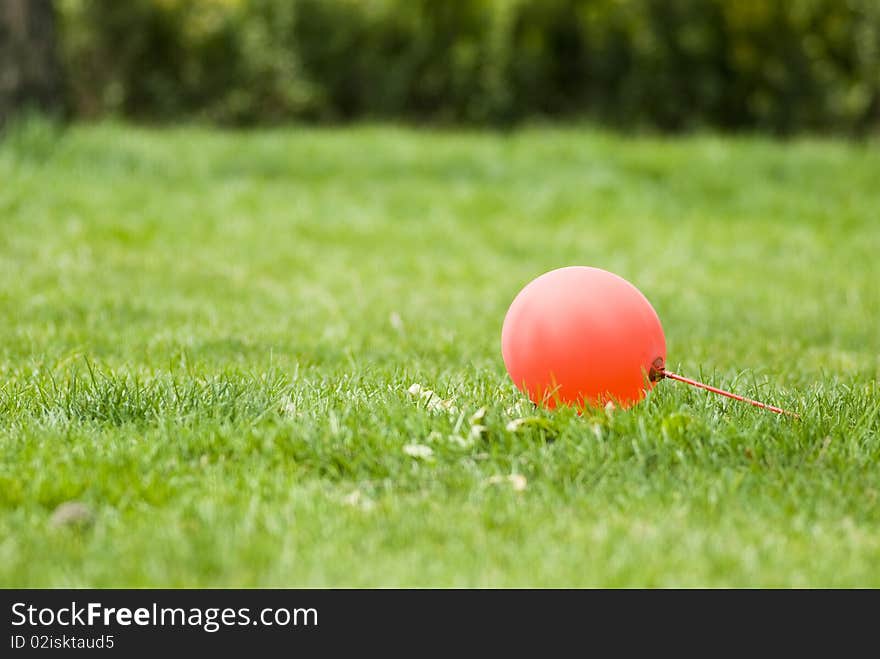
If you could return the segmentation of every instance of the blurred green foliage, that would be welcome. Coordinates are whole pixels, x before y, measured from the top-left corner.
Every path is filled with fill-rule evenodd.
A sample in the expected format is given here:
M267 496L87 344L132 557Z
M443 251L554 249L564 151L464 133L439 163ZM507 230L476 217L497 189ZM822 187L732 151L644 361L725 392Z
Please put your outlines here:
M880 3L876 0L193 0L62 0L59 4L65 65L74 105L81 116L115 114L153 120L196 118L232 124L271 123L289 119L340 120L359 117L498 124L536 117L588 117L615 124L677 130L709 126L790 132L796 130L862 131L880 126Z

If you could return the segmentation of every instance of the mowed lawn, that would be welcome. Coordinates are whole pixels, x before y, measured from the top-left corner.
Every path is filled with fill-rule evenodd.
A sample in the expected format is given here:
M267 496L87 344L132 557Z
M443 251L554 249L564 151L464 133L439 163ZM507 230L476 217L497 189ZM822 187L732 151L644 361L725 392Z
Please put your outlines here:
M626 136L579 128L532 128L510 133L427 131L387 127L220 132L195 128L153 129L108 124L57 131L35 122L13 132L0 149L0 586L880 586L880 148L815 138L781 142L758 138ZM650 298L665 325L670 368L800 412L798 422L666 381L630 412L536 412L509 383L500 354L500 329L506 308L523 284L548 269L573 264L598 265L628 278ZM77 516L52 513L71 501L84 503Z

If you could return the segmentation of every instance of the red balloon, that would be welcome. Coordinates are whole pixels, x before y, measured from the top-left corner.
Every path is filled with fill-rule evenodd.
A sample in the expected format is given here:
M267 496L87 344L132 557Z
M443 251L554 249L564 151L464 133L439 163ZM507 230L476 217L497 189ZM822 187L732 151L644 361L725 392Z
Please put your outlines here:
M550 271L533 280L516 296L505 317L502 333L502 350L505 366L514 383L535 403L553 409L557 404L599 406L611 402L627 408L640 401L655 384L651 376L664 367L666 355L665 337L659 318L650 303L636 287L621 277L598 268L575 266Z

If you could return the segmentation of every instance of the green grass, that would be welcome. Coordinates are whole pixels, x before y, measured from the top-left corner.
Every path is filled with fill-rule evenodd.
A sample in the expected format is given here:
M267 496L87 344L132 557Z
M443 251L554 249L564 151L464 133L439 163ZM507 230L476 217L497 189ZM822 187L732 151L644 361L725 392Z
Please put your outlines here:
M880 586L880 149L819 139L776 142L755 138L631 138L583 129L531 129L507 135L472 132L421 132L387 127L224 133L192 128L157 130L107 125L58 131L34 122L10 134L0 151L0 586ZM507 380L500 354L500 328L507 306L524 283L550 268L585 263L615 271L641 287L664 321L671 368L800 412L800 423L666 381L629 412L534 412ZM83 501L95 514L91 525L53 525L52 510L65 501ZM434 391L446 406L406 393L413 383ZM537 417L509 431L512 419Z

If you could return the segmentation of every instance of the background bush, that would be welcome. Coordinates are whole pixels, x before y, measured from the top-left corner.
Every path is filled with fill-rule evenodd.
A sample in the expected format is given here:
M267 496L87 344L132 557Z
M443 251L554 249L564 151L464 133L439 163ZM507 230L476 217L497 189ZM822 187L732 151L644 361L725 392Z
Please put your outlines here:
M738 129L863 131L880 126L880 2L874 0L131 0L64 0L59 3L62 45L72 105L80 116L115 114L150 120L194 118L237 124L372 118L502 124L533 117L588 117L626 126L643 125L675 130L709 126Z

